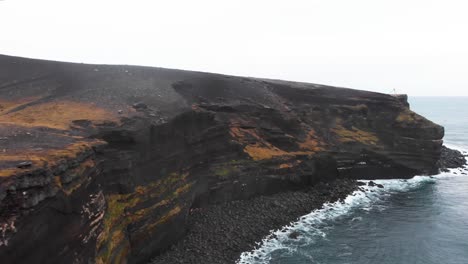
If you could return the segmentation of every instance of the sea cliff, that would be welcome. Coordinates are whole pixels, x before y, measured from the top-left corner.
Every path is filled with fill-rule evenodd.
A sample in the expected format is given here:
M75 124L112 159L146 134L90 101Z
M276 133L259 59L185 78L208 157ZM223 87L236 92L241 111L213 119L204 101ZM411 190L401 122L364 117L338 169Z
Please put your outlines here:
M164 252L184 237L193 211L219 204L302 189L341 179L407 178L417 174L434 175L445 163L440 161L442 148L444 131L442 127L411 111L405 95L392 95L312 84L145 67L77 64L0 56L0 260L9 263L142 263Z

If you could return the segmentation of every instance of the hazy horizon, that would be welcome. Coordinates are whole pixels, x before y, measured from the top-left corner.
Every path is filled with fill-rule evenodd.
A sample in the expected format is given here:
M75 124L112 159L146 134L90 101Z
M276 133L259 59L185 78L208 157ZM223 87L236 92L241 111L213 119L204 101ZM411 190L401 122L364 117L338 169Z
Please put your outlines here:
M351 2L342 0L320 1L291 1L287 3L272 1L240 1L225 3L217 1L172 1L168 3L160 1L90 1L68 2L47 0L43 1L7 0L0 2L0 24L6 25L0 38L0 54L43 59L84 63L137 65L210 72L233 75L307 82L388 93L405 93L411 96L468 96L466 71L468 64L468 37L462 34L468 24L468 18L464 14L468 4L460 0L404 1L400 0L386 1L356 0Z

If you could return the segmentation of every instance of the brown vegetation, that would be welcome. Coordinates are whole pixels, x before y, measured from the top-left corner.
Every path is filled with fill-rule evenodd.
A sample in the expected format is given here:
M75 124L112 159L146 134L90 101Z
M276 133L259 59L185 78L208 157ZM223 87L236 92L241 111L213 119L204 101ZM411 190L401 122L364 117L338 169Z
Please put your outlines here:
M33 105L20 110L0 115L0 123L12 124L29 127L45 127L65 130L69 129L73 120L88 120L97 123L108 121L119 122L115 115L108 111L93 104L80 102L68 101L53 101L46 103Z

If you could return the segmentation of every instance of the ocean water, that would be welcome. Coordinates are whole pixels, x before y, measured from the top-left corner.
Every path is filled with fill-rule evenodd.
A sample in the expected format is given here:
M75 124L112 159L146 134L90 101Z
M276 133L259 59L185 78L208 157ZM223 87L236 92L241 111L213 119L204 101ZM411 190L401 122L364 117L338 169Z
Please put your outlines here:
M299 221L274 232L260 243L257 250L243 253L238 264L258 264L262 263L283 264L301 264L305 263L330 264L453 264L468 264L468 176L460 174L465 170L455 169L450 172L431 177L417 176L408 180L377 180L386 188L368 187L366 192L358 191L347 197L344 203L327 204L322 208L302 217ZM444 126L446 130L445 143L450 147L468 152L468 97L416 97L410 99L412 109L433 121ZM289 238L290 232L296 232L301 235L296 239Z

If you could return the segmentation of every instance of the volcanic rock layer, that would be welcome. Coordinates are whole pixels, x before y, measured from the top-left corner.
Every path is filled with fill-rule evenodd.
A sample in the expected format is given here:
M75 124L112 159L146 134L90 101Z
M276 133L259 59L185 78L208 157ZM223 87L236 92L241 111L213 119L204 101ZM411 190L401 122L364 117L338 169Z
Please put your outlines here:
M7 263L141 263L164 251L184 236L190 211L216 204L298 189L324 181L331 181L337 178L397 178L437 173L444 129L410 110L406 96L382 94L364 91L310 84L145 67L76 64L0 56L0 260Z

